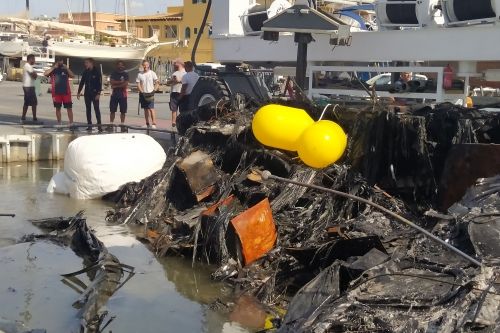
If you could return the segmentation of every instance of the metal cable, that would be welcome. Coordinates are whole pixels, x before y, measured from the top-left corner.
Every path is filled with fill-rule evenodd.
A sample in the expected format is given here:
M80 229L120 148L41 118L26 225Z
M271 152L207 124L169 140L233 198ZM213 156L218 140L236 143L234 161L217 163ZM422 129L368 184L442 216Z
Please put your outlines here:
M270 171L264 170L261 175L264 180L270 179L291 184L302 186L321 191L330 193L367 204L377 209L394 218L394 219L407 225L439 244L475 265L481 267L482 265L479 261L475 259L453 246L419 226L409 220L374 202L354 195L339 191L319 186L312 184L308 184L272 175Z

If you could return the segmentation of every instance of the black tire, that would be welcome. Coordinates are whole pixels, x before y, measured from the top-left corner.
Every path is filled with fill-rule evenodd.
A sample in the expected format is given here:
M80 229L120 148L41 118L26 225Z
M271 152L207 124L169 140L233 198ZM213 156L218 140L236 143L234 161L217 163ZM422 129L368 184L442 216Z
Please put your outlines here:
M229 101L230 93L223 81L216 77L200 77L193 90L190 95L189 106L190 112L180 112L176 121L178 133L183 136L188 129L199 121L207 121L215 116L215 107L219 101Z
M200 77L193 90L190 95L190 109L195 110L199 107L203 105L212 103L216 103L221 100L229 100L230 93L225 84L221 79L214 77Z

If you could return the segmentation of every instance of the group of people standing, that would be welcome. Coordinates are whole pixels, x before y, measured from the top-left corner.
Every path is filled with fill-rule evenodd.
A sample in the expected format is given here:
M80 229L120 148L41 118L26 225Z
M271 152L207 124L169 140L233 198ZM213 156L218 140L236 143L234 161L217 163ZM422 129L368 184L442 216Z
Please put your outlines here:
M199 77L194 71L193 63L189 62L184 63L180 60L176 60L174 64L175 71L172 76L167 82L171 87L170 101L169 105L172 113L172 127L176 127L177 112L189 111L190 95ZM80 100L83 90L83 95L86 108L87 130L92 130L92 107L95 114L99 132L103 132L100 105L100 97L102 93L102 77L101 72L96 66L94 59L90 58L84 60L85 69L81 76L76 99ZM56 58L55 65L43 73L50 78L53 103L55 108L58 125L62 124L61 109L63 106L67 110L69 126L73 127L73 105L70 84L70 80L76 76L64 63L63 59ZM145 59L142 63L142 71L138 74L136 82L139 93L139 103L144 113L147 128L156 128L156 117L154 99L155 93L159 88L160 83L157 74L151 70L149 62ZM114 124L116 112L120 111L120 123L122 131L127 131L124 125L128 106L127 104L128 95L129 75L126 71L124 61L117 60L115 70L110 76L110 83L112 91L110 99L110 123ZM28 55L24 70L23 80L24 102L21 123L25 121L28 108L32 106L33 120L37 121L36 111L38 102L34 82L38 76L33 68L35 61L35 55Z
M53 66L44 72L44 75L50 78L52 98L58 125L62 125L62 119L61 110L63 106L67 111L69 126L73 127L73 104L71 92L70 79L74 78L75 74L64 63L63 58L56 58ZM95 65L95 61L91 58L88 58L83 61L85 69L81 76L77 94L77 98L79 101L83 93L86 108L86 115L88 127L87 130L92 130L92 106L94 109L99 132L103 132L100 108L100 97L102 93L102 75ZM121 115L120 117L121 125L125 124L125 117L127 110L127 97L129 76L125 69L124 61L118 60L116 63L116 68L110 77L110 83L112 88L112 92L110 102L110 123L114 124L115 116L119 106ZM35 55L28 55L24 70L23 79L24 101L21 123L25 122L28 109L31 105L33 114L33 121L37 121L36 111L38 102L34 82L37 78L37 74L33 68L35 61ZM121 131L125 131L123 125Z
M194 64L189 61L183 64L182 60L176 60L174 63L174 72L171 77L167 82L171 87L170 100L169 106L172 113L171 120L172 118L172 127L176 127L177 112L187 112L190 108L190 95L200 76L194 71Z

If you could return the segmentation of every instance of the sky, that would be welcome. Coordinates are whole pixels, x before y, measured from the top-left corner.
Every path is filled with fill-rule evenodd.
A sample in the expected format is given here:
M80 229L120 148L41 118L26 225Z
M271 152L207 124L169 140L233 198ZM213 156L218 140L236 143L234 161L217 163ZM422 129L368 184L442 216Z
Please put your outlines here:
M30 17L36 17L42 15L47 15L50 17L57 17L60 12L68 13L68 3L72 12L88 11L89 0L30 0ZM176 6L182 4L182 0L129 0L129 15L141 15L152 14L165 11L167 6ZM5 16L18 15L24 12L25 4L25 0L0 0L0 16ZM93 0L94 4L94 10L122 14L124 9L124 0Z

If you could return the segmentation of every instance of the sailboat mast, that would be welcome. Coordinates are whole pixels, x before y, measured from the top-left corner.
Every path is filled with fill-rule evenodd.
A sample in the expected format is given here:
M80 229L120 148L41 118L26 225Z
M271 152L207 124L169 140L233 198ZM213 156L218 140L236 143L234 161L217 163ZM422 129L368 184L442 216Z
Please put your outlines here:
M124 4L125 18L125 29L127 33L127 38L126 36L127 45L129 41L129 37L128 35L129 31L128 16L128 0L124 0Z
M91 27L94 27L93 10L93 1L91 0L89 0L89 11L90 23Z
M93 1L91 0L89 0L89 7L90 23L91 27L94 28L94 20L93 5ZM94 30L95 32L95 29Z

